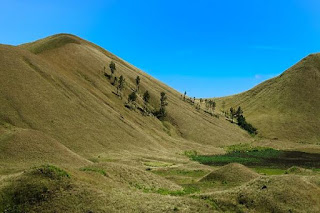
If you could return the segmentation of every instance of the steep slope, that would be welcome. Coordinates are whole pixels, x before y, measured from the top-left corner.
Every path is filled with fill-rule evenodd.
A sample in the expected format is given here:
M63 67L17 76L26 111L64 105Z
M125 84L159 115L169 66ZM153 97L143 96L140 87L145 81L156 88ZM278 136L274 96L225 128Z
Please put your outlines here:
M193 149L203 152L215 153L220 151L214 147L248 141L250 137L243 131L224 120L209 116L204 113L196 111L194 107L182 101L179 93L137 69L131 65L99 47L75 36L66 34L60 34L17 47L4 45L0 45L0 121L2 129L9 125L18 128L28 130L35 130L46 137L34 139L39 142L50 138L75 154L85 159L129 159L135 156L176 158L178 153ZM160 94L163 90L168 95L168 121L162 122L151 116L143 116L140 112L130 110L124 107L127 95L135 89L135 79L138 74L141 78L140 95L137 100L141 102L141 95L147 88L151 95L151 106L158 109ZM116 76L124 75L126 82L123 101L114 94L116 89L104 75L103 69L108 66L112 60L116 63ZM9 139L8 145L15 142ZM110 73L109 67L105 71ZM7 132L12 130L7 128Z
M240 94L223 98L217 100L220 110L224 101L226 108L241 106L248 121L258 128L258 131L261 136L273 139L286 140L305 143L318 143L320 139L320 113L317 109L320 104L320 54L312 54L302 60L279 76L264 82L250 90Z

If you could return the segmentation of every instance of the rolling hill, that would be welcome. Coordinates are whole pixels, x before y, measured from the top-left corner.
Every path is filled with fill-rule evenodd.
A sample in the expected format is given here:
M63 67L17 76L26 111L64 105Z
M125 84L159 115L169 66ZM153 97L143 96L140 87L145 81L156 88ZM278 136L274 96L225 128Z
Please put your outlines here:
M260 136L267 138L276 140L315 144L319 143L320 139L320 113L317 109L320 104L320 54L311 54L278 76L262 83L250 90L236 95L220 98L217 101L220 110L225 103L225 111L231 107L236 107L241 106L248 121L257 127Z
M43 152L38 145L48 143L57 144L48 146L48 151L58 153L75 162L72 157L82 158L76 164L85 163L90 159L94 161L98 159L128 159L143 155L144 156L175 158L176 153L182 153L186 150L195 150L214 153L221 152L221 149L215 147L243 142L247 142L251 140L247 133L223 119L219 119L198 111L191 105L181 100L181 94L112 54L94 44L72 35L66 34L59 34L18 46L0 45L0 52L0 131L4 132L0 139L0 151L6 155L1 155L2 159L0 167L4 167L5 163L14 162L4 156L12 155L9 148L14 142L17 150L28 150L33 147L33 151L24 156L25 164L17 164L22 168L32 158L43 157ZM168 97L168 119L162 122L152 116L144 116L138 111L127 109L124 105L129 93L135 89L135 78L139 75L141 79L140 90L137 103L142 103L142 94L147 89L151 95L150 108L158 109L160 92L165 91ZM112 60L116 65L115 76L123 75L126 80L123 99L114 94L116 89L104 75L104 67L106 67L106 73L110 73L109 65ZM38 134L28 134L28 143L23 142L22 132L29 132L36 131ZM49 154L45 156L48 161L56 157ZM18 165L12 163L13 168ZM67 150L62 153L60 149Z
M59 34L18 46L0 45L0 212L184 212L220 212L224 211L253 212L276 210L280 212L297 211L305 209L315 213L319 210L319 171L310 167L307 174L288 174L269 176L255 172L239 164L232 164L216 169L191 160L190 156L199 153L206 155L225 154L226 146L241 147L255 143L260 137L253 137L236 125L229 122L221 115L209 113L184 100L181 94L111 53L92 43L70 34ZM217 100L218 104L225 100L227 106L243 106L248 120L258 127L260 135L271 138L279 137L279 144L286 140L303 139L313 141L317 140L318 121L316 109L319 99L316 93L320 63L317 55L312 55L277 78L268 81L247 92L238 95ZM165 119L159 119L151 113L146 113L144 107L153 112L159 109L161 92L165 92L168 98L167 115ZM113 84L115 76L119 79L121 75L125 78L125 83L121 98ZM128 103L128 95L137 89L135 80L138 75L141 80L135 104ZM144 106L143 93L148 90L151 97L148 105ZM109 67L110 62L115 62L116 69L112 78ZM296 197L297 192L304 197L290 202L286 200ZM265 168L261 170L271 173L274 169ZM272 206L265 205L266 199ZM280 199L272 199L275 194ZM288 129L283 123L291 125ZM260 193L261 186L264 194Z

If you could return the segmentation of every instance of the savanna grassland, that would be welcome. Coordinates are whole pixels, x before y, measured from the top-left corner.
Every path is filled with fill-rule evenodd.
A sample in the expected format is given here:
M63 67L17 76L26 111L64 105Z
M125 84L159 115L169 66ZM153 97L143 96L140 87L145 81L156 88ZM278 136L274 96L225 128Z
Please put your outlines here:
M58 34L33 42L17 46L0 45L0 212L234 212L320 212L320 156L318 107L320 98L317 83L320 70L320 59L318 55L311 55L278 77L267 81L247 92L224 98L203 100L187 97L98 46L73 35L67 34ZM244 113L230 119L229 107L237 109L240 105ZM256 128L256 132L250 134L247 127Z

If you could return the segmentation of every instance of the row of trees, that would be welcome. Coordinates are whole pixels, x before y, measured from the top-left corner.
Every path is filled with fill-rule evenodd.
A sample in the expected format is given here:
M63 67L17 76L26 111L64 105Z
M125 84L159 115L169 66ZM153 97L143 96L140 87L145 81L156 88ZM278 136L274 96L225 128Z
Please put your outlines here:
M230 117L232 124L234 121L234 119L237 119L237 124L242 128L247 131L251 134L257 134L257 129L247 122L246 119L243 114L243 111L240 106L236 109L235 109L231 107L230 110ZM210 99L205 99L203 100L201 97L199 100L200 103L195 105L195 100L195 96L193 99L187 97L187 92L185 91L182 97L183 101L189 102L195 106L197 110L200 110L201 108L202 103L205 102L205 112L210 113L208 114L214 115L215 110L216 106L216 102L214 100ZM222 102L222 108L224 112L225 105L225 101ZM228 114L226 111L225 114L226 118L228 115Z
M110 71L111 69L111 74L104 72L104 75L112 82L111 84L116 87L117 91L117 95L122 99L122 92L125 87L125 83L126 83L125 79L122 74L119 78L119 79L115 76L116 66L115 64L112 60L109 65ZM151 112L153 114L159 119L162 120L166 117L167 114L166 107L168 105L166 93L161 91L160 96L160 106L159 110ZM131 92L128 96L128 104L136 106L136 102L139 94L140 88L140 84L141 80L139 76L137 76L135 80L136 87L134 91ZM150 102L151 96L148 90L147 90L143 93L143 97L142 97L144 105L143 109L145 112L149 112L149 108L148 106ZM104 66L104 70L105 72L105 68Z
M234 118L238 119L237 120L237 123L240 127L249 132L249 133L254 135L257 134L257 129L251 125L251 124L247 122L243 114L243 111L240 106L239 106L237 110L231 107L230 110L230 117L232 122L234 122Z
M185 91L182 97L183 100L193 105L195 105L196 109L199 110L201 109L201 105L205 102L205 112L210 113L212 115L213 115L216 107L216 102L214 100L210 99L204 99L200 98L198 104L196 104L196 99L195 97L191 98L189 98L185 95L187 95L187 92Z

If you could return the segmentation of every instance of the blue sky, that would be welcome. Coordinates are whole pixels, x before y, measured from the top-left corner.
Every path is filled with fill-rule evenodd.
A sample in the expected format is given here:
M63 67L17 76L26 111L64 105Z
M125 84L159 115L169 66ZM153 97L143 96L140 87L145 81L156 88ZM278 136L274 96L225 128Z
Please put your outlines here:
M166 0L119 0L99 1L95 0L87 1L82 0L70 1L0 0L0 43L15 45L39 39L54 34L63 32L74 34L91 41L110 51L181 92L187 91L188 95L199 97L213 97L229 95L245 91L263 81L279 74L310 53L320 52L320 1L316 0L231 0L227 1L203 0L194 1Z

